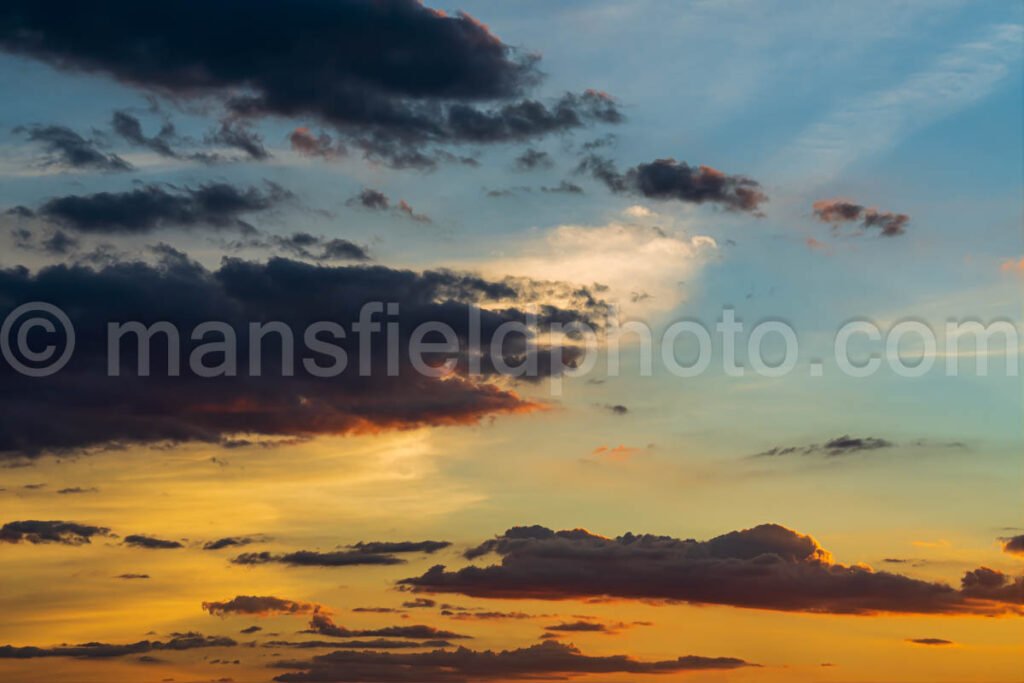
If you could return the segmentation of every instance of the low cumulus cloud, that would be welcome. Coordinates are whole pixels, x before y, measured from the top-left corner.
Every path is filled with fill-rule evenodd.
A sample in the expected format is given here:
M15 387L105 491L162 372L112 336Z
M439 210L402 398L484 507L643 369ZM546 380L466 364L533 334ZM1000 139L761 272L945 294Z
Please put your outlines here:
M416 640L431 640L442 639L451 640L472 638L469 636L424 625L392 626L373 629L350 629L336 624L328 614L322 613L317 613L310 620L309 629L304 632L339 638L369 637L402 638Z
M761 205L769 199L757 181L741 175L730 175L706 165L694 167L671 158L658 159L648 163L642 163L623 172L618 171L612 159L589 153L578 165L577 172L590 174L616 193L623 193L658 200L672 200L697 204L710 203L728 210L759 214Z
M237 536L225 537L207 542L203 545L203 549L208 551L224 549L225 548L245 546L250 544L259 542L264 539L257 537Z
M6 645L0 646L0 659L28 659L58 657L66 657L78 659L104 659L162 651L181 651L213 647L235 647L237 642L228 637L216 636L206 636L193 632L175 634L166 641L155 641L145 640L127 644L112 644L93 642L75 645L63 645L55 647L18 646Z
M5 363L0 365L0 452L10 457L129 444L198 442L219 443L241 434L301 438L324 434L353 434L430 425L471 424L489 415L535 411L543 406L489 380L504 376L491 359L485 359L478 373L469 371L470 308L480 306L480 344L489 347L497 329L506 322L526 322L525 304L538 301L533 282L490 281L474 275L441 270L418 273L379 266L319 266L275 257L264 264L227 258L217 270L209 271L177 252L163 250L156 265L119 261L104 267L57 265L31 272L23 268L0 269L0 310L8 311L26 301L47 301L67 312L76 332L75 352L66 367L47 378L25 377ZM372 343L364 361L356 334L339 339L322 334L318 341L344 351L347 364L306 344L304 330L325 318L325 302L330 302L328 318L351 333L366 302L396 302L400 311L388 319L399 323L397 375L386 373L386 344ZM449 324L460 343L450 377L423 375L412 366L408 352L411 332L425 321ZM211 339L191 339L191 332L204 321L223 321L237 337L237 373L220 366L223 353L204 361L218 377L195 369L189 359ZM139 375L140 335L126 332L120 341L119 376L108 373L108 322L136 321L147 327L142 334L153 343L150 375ZM555 321L594 320L603 304L584 288L558 306L542 303L537 309L539 326ZM250 345L250 322L276 320L292 331L296 357L285 358L274 333L266 343ZM529 347L522 335L507 335L500 348L506 365L518 365ZM550 350L538 347L538 377L545 377L560 366L550 364ZM173 329L149 333L148 326L168 322ZM258 378L243 371L256 361L262 370ZM577 352L566 346L562 362L571 363ZM173 377L169 355L180 361L180 373ZM374 371L367 377L359 373L363 361ZM318 369L333 369L327 379Z
M16 127L13 131L42 146L47 154L42 163L46 166L53 166L77 169L91 169L107 171L126 171L134 168L128 162L116 155L102 151L95 140L85 138L69 128L58 125L32 125Z
M741 659L729 657L708 657L689 655L662 661L642 661L626 655L594 656L585 655L574 646L548 641L528 648L500 651L476 651L461 647L453 651L436 650L428 653L408 654L340 651L315 657L308 661L282 662L274 665L279 668L302 670L277 676L274 680L286 683L329 681L370 683L374 682L461 683L469 681L560 679L589 674L621 674L640 675L712 670L732 670L753 665Z
M1001 538L1003 551L1010 554L1024 555L1024 534L1022 534L1009 537Z
M345 203L351 207L356 207L374 211L384 211L391 210L397 215L404 216L416 222L425 223L432 223L430 217L424 214L417 213L407 201L403 199L395 203L385 194L381 191L369 188L365 188Z
M317 613L324 608L319 604L289 600L272 596L251 596L239 595L229 600L204 602L201 607L212 615L221 616L235 615L262 616L309 614Z
M228 6L213 5L170 7L119 0L103 0L89 17L81 16L72 0L62 0L42 8L26 0L14 0L0 9L0 50L42 61L58 68L104 74L147 91L198 102L214 101L227 111L232 123L264 117L310 118L335 129L368 157L401 166L429 166L444 158L444 150L432 151L427 146L521 141L601 123L617 123L623 118L614 99L598 91L568 92L550 102L526 96L540 82L539 57L516 50L502 42L486 26L465 13L445 14L411 0L394 0L384 3L324 3L307 0L286 4L259 4L240 14ZM232 128L217 136L244 149L234 138L240 129ZM381 49L382 45L402 45L400 50Z
M109 528L65 521L51 521L25 520L5 523L0 529L0 542L15 543L24 542L34 544L54 543L66 545L82 545L89 544L94 537L111 536Z
M68 195L49 199L35 210L15 207L21 216L35 216L64 228L83 233L117 235L147 234L162 228L199 228L230 229L252 232L255 228L243 218L249 214L267 212L293 199L294 195L278 185L268 182L262 187L239 188L223 182L212 182L193 187L149 184L124 192L104 192L88 195Z
M819 221L836 226L844 224L859 224L864 230L873 229L879 229L881 236L888 237L903 235L910 220L910 215L885 211L865 206L840 198L817 200L813 205L813 213Z
M663 536L629 534L609 539L581 529L556 532L540 526L514 528L466 552L468 560L495 553L501 558L501 564L448 571L437 565L421 576L400 581L400 585L425 593L456 593L476 597L515 599L560 599L613 598L724 605L781 611L844 614L902 613L913 614L1021 614L1024 601L1024 579L984 567L965 573L959 589L943 583L925 581L864 566L840 564L813 538L771 523L701 541Z
M132 534L125 537L123 541L124 545L140 548L157 550L162 549L177 549L184 548L183 544L177 541L167 540L149 536L136 534Z

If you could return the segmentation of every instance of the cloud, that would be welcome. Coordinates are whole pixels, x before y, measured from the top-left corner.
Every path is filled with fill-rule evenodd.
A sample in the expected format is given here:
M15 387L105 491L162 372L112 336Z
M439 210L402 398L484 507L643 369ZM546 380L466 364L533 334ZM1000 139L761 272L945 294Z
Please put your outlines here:
M324 607L315 603L299 602L272 596L249 596L239 595L229 600L221 601L203 602L201 607L212 615L223 616L234 614L261 616L271 616L293 614L311 614L321 611Z
M563 225L552 228L531 238L520 238L507 249L503 257L473 264L478 269L492 277L512 275L540 281L567 282L600 293L601 297L624 314L642 316L671 311L686 299L687 291L682 285L695 276L717 250L716 242L707 236L681 234L682 230L670 232L658 226L616 220L603 225Z
M203 545L203 550L219 550L225 548L243 546L258 542L260 539L253 537L226 537L208 542Z
M159 651L180 651L211 647L232 647L237 645L236 641L226 637L204 636L198 633L173 634L168 641L152 641L146 640L122 645L93 642L76 645L65 645L49 648L42 648L33 646L19 647L8 645L0 646L0 659L28 659L52 657L69 657L79 659L103 659Z
M612 540L581 529L556 532L540 526L517 527L466 552L468 560L496 552L502 564L448 571L438 565L420 576L398 582L418 592L463 594L475 597L515 599L577 599L599 597L722 605L790 612L849 614L899 613L918 614L1019 614L1024 603L1024 576L1015 579L985 567L964 574L960 590L943 583L933 583L863 566L838 564L813 538L771 523L701 541L663 536L626 534Z
M541 188L542 192L549 193L572 194L584 194L584 191L582 187L566 180L562 180L557 186L542 186Z
M126 573L118 575L114 578L125 580L141 580L148 579L151 577L147 574L135 573Z
M403 607L411 609L418 609L422 608L426 609L433 608L437 605L436 601L426 598L416 598L415 600L403 602Z
M392 207L392 201L387 195L380 191L366 188L345 203L349 206L363 208L374 211L385 211ZM416 213L408 202L400 199L393 207L394 211L417 222L426 223L432 223L430 217L423 214Z
M241 217L247 214L265 212L293 198L292 194L275 184L267 182L265 190L255 187L243 189L224 183L212 182L194 188L150 185L119 193L102 192L90 195L69 195L48 200L34 211L37 216L78 232L98 234L143 234L170 227L193 228L202 226L250 231L254 228Z
M75 486L77 487L72 487L60 489L55 493L62 495L94 493L99 492L99 489L95 487L84 488Z
M539 82L538 56L519 54L467 13L448 15L413 1L325 3L307 0L286 4L259 4L240 14L229 6L189 5L173 8L121 0L104 0L86 17L71 0L52 3L44 10L26 0L14 0L0 10L0 50L37 59L62 69L106 74L122 82L177 99L217 99L233 118L276 117L310 117L343 133L367 155L400 165L435 163L421 148L428 143L485 143L521 140L578 128L591 123L616 123L623 118L612 98L600 92L567 93L549 104L523 96ZM133 36L130 46L123 41L125 34Z
M1000 539L1003 543L1003 551L1007 553L1014 554L1024 555L1024 534L1008 537Z
M864 229L879 228L881 236L891 237L905 234L905 229L910 220L910 215L879 211L875 208L868 208L844 199L836 198L815 201L813 205L814 215L822 222L837 226L842 223L852 223L859 222Z
M299 257L320 261L338 261L342 260L357 261L366 261L371 259L367 249L352 242L341 238L326 238L303 232L296 232L286 236L272 235L269 243L284 251Z
M336 141L329 134L322 132L315 136L308 127L297 127L289 136L290 147L300 155L308 157L317 157L327 160L334 160L346 156L347 150L340 141Z
M528 648L500 651L476 651L461 647L454 651L436 650L428 653L406 654L341 651L315 657L305 662L280 662L277 668L302 669L302 672L279 675L274 680L288 683L326 681L346 681L368 683L377 681L431 683L460 683L468 681L560 679L586 674L660 674L705 670L730 670L752 665L740 659L724 657L705 657L690 655L664 661L641 661L625 655L599 656L586 656L573 646L549 641Z
M429 640L421 642L406 641L379 638L370 640L328 641L319 640L297 641L266 641L262 647L273 648L318 649L344 649L348 650L357 649L383 650L396 649L443 648L452 646L450 642L443 640Z
M554 165L553 159L547 152L530 148L526 148L514 161L514 165L517 170L522 171L529 171L543 169L551 169Z
M443 541L404 541L402 542L359 542L349 547L361 552L372 553L406 553L419 552L431 554L451 546L451 542Z
M615 415L625 415L629 413L629 410L627 406L619 404L604 404L600 407Z
M289 553L277 554L266 552L242 553L230 561L234 564L245 565L258 565L275 563L296 566L310 566L333 567L369 565L390 565L401 564L406 561L393 556L356 551L339 551L327 552L307 551L303 550Z
M175 541L171 541L143 535L134 534L124 537L124 544L129 546L148 549L179 549L184 547L182 543Z
M673 200L698 204L711 203L728 210L758 214L760 205L768 200L759 183L742 175L729 175L708 166L691 167L685 162L678 162L672 158L665 158L638 165L621 174L610 159L591 154L584 157L576 170L581 173L588 173L602 182L613 192L630 194L658 200Z
M822 444L813 444L801 446L777 446L751 456L756 458L795 455L820 455L828 457L839 457L861 452L892 448L897 444L882 438L874 437L853 437L849 435L844 435L829 440Z
M95 141L86 139L67 127L56 125L31 125L14 128L15 133L22 134L30 141L40 143L50 156L43 161L45 165L80 169L84 168L108 171L126 171L132 169L132 165L116 155L103 152L97 146Z
M174 126L169 122L165 122L155 136L146 136L143 131L141 122L138 118L125 111L118 110L113 113L111 123L114 132L127 141L135 145L146 148L164 157L179 158L179 154L174 150L171 144L176 138L176 132Z
M266 149L261 136L250 128L245 122L235 119L226 119L221 122L219 127L206 135L205 143L215 145L221 145L237 149L245 153L250 159L261 161L272 157Z
M329 615L322 613L312 615L307 633L315 633L320 635L343 638L358 637L370 637L403 638L416 640L449 639L470 639L468 636L449 631L441 630L425 625L394 626L372 629L352 630L335 624Z
M4 362L0 367L0 453L27 455L114 445L195 442L217 443L243 435L298 437L363 433L423 426L472 424L487 416L539 410L542 406L490 381L506 375L488 358L472 373L469 364L470 310L480 306L480 343L487 349L502 323L527 320L524 307L538 296L531 281L504 282L443 270L418 273L377 266L326 267L277 258L262 264L227 258L216 271L209 271L177 252L161 250L157 265L121 261L101 268L55 265L31 272L23 268L0 269L0 302L5 311L25 301L46 301L66 311L76 331L75 352L65 369L46 378L24 377ZM461 344L450 377L425 376L413 367L408 350L412 331L427 320L449 324ZM364 349L353 329L366 302L396 303L397 314L374 313L375 322L398 322L396 374L388 372L387 344L373 343ZM147 326L164 320L175 334L143 331L142 337L153 340L150 375L139 375L140 335L127 331L118 342L120 375L108 373L108 322L138 321ZM191 332L204 321L222 321L236 334L237 373L217 370L223 354L191 363L220 333L192 340ZM579 295L558 305L539 305L537 320L542 329L551 321L592 320L603 305L585 288L573 288ZM295 358L283 358L276 333L254 347L259 356L260 376L249 376L250 322L279 321L292 331ZM305 330L324 319L324 301L331 301L331 320L350 333L344 339L321 333L318 346L309 345ZM508 335L501 345L505 364L516 366L531 347L522 335ZM550 351L541 343L537 348L539 378L560 370L549 363ZM169 355L179 361L179 375L170 374ZM179 339L179 349L167 344L169 335ZM574 351L566 346L564 360L571 363ZM368 339L383 340L383 328ZM360 364L370 369L369 376L360 375Z
M1024 273L1024 256L1019 261L1012 259L1003 261L1000 267L1000 271L1012 273L1015 272L1020 273Z
M917 638L915 639L907 639L907 642L918 645L935 646L948 646L956 644L948 640L936 638Z
M56 543L67 545L78 545L89 544L92 538L98 536L109 536L111 532L108 528L63 521L48 521L26 520L9 522L0 527L0 541L10 543L26 542L31 544Z

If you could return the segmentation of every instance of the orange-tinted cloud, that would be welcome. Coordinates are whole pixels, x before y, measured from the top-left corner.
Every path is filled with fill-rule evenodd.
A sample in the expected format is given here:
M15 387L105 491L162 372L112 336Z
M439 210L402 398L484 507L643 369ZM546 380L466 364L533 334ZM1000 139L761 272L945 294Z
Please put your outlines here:
M496 552L502 563L485 567L469 566L453 572L437 565L424 574L399 583L426 593L457 593L476 597L560 600L602 597L727 605L770 610L846 614L900 613L983 614L1024 613L1024 577L1012 577L985 567L965 573L960 589L863 566L838 564L813 538L772 523L732 532L704 541L684 540L663 536L628 534L612 539L577 530L556 532L542 527L517 527L465 553L469 559Z
M226 616L230 614L242 614L252 616L269 616L289 614L311 614L325 610L320 604L289 600L272 596L253 596L239 595L229 600L219 601L203 602L201 607L212 615Z

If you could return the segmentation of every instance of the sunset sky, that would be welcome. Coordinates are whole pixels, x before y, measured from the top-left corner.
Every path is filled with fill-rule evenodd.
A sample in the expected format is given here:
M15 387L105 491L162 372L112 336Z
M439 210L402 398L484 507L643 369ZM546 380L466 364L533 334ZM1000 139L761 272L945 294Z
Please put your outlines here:
M6 1L0 10L0 314L5 323L0 375L0 681L15 683L289 682L442 683L521 680L886 683L1024 683L1024 392L1018 372L1024 284L1024 4L1019 2L537 1L421 5L417 0ZM321 320L341 324L350 367L332 378L314 376L299 349L289 377L278 340L251 354L249 324L277 321L296 333ZM141 376L129 346L110 376L108 323L169 325L180 332L181 375L170 376L166 341L154 341L152 374ZM843 373L833 351L838 329L867 320L884 334L907 320L935 331L934 350L912 333L887 357L885 338L850 342L852 365L882 361L867 378ZM189 362L197 326L212 320L238 331L238 373L203 378ZM710 363L692 378L670 370L696 361L697 338L683 334L645 370L643 339L611 332L624 322L644 323L658 342L677 321L697 322L712 334ZM67 364L46 377L19 371L70 339L40 326L16 335L20 305L54 305L75 329ZM447 324L461 343L448 375L418 374L406 354L419 323ZM760 321L783 321L800 343L790 372L759 372L746 340ZM745 324L733 373L715 326L729 315ZM369 348L355 331L365 302L399 305L394 315L378 312ZM969 334L946 333L947 321L1004 325L986 347ZM482 317L482 347L499 350L474 373L471 315ZM528 342L496 331L538 317L542 333ZM786 353L777 334L764 336L764 364L777 367ZM593 349L581 335L544 333L552 322L593 327ZM532 377L502 371L536 350L543 360ZM399 371L387 374L386 324L394 324Z

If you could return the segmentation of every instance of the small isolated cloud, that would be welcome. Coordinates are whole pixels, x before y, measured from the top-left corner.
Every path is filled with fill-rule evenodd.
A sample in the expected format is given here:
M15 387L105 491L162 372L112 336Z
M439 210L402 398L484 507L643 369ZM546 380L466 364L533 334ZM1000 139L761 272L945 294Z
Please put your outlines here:
M672 200L696 204L710 203L728 210L759 214L761 205L769 199L757 181L741 175L729 175L707 165L693 167L672 158L658 159L652 162L640 164L620 173L611 159L592 154L583 158L576 171L589 174L602 182L612 191L659 200Z
M293 566L310 566L333 567L369 565L390 565L403 564L405 560L389 555L355 551L337 551L327 552L307 551L303 550L289 553L277 554L268 552L248 553L240 554L230 561L234 564L245 565L281 564Z
M220 126L206 135L205 142L212 145L219 145L239 150L246 154L252 160L265 160L271 157L270 153L266 150L261 136L257 133L243 120L230 118L222 121Z
M301 602L270 596L251 596L239 595L229 600L219 601L203 602L201 607L212 615L223 616L234 614L253 616L270 616L294 614L313 614L323 610L322 606L315 603Z
M289 235L271 235L268 245L298 257L318 261L365 261L370 260L370 255L367 249L348 240L341 238L329 238L318 236L303 232L296 232Z
M938 638L915 638L913 639L907 639L907 642L918 645L933 646L950 646L956 644L952 641Z
M1003 261L1000 266L1000 271L1007 273L1013 273L1024 274L1024 256L1019 260L1011 259Z
M179 549L185 546L177 541L166 540L144 535L134 534L125 537L123 543L129 546L147 549Z
M885 439L876 437L853 437L849 435L845 435L828 440L821 444L778 446L756 454L751 457L772 457L792 455L820 455L828 457L837 457L849 455L860 452L892 448L897 444Z
M124 573L114 577L123 580L143 580L151 578L148 574L139 573Z
M256 537L240 536L234 536L232 537L225 537L212 541L206 542L203 546L203 550L209 551L232 547L238 547L248 545L262 540Z
M451 546L451 542L443 541L410 541L388 542L383 541L365 542L360 542L348 547L359 551L367 553L415 553L419 552L431 554Z
M67 127L56 125L33 125L16 127L13 132L22 135L32 142L40 144L48 154L43 160L43 165L79 169L93 169L107 171L126 171L134 168L119 156L101 151L94 140L85 138Z
M80 545L89 544L94 536L110 536L110 529L103 527L82 524L64 521L48 521L26 520L6 523L0 529L0 541L10 543L26 542L31 544L54 543L69 545Z
M1003 542L1003 551L1010 554L1024 555L1024 534L999 539Z
M313 633L325 636L342 638L357 637L373 637L402 638L414 640L421 640L444 639L450 640L459 639L471 639L469 636L424 625L394 626L372 629L360 629L354 630L335 624L330 615L323 613L317 613L312 616L307 633Z
M813 205L813 211L815 216L819 221L836 226L846 223L859 223L862 228L867 229L877 228L883 237L892 237L904 234L910 219L909 215L890 212L867 207L841 198L817 200Z
M373 211L385 211L392 209L397 214L407 217L416 222L425 223L432 223L431 219L426 215L415 212L411 205L406 200L400 200L395 204L385 193L374 189L366 188L346 202L348 206L361 208Z
M583 188L576 184L566 180L562 180L557 186L542 186L541 191L546 193L567 194L574 194L579 195L584 194Z
M528 171L546 169L551 169L554 165L554 161L547 152L530 148L528 148L515 158L514 164L515 168L520 171Z

